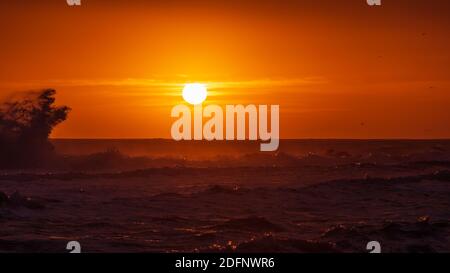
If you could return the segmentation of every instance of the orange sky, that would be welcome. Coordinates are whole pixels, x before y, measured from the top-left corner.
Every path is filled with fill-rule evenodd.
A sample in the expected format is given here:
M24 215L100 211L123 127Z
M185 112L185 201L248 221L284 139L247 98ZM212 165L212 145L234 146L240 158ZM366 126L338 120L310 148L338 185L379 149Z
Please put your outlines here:
M67 121L56 129L52 136L68 138L170 138L170 108L181 101L181 86L187 82L207 83L211 92L206 103L227 104L280 104L280 132L282 138L450 138L450 52L450 0L383 0L382 7L368 7L364 0L327 1L251 1L222 0L214 1L120 1L82 0L82 7L68 7L64 0L42 1L6 0L0 2L0 97L16 91L48 87L57 89L58 104L67 104L73 109Z

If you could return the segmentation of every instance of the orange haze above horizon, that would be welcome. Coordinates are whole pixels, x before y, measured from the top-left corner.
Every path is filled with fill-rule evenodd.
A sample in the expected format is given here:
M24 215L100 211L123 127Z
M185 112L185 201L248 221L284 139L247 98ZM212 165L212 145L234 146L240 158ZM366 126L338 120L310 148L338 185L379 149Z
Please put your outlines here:
M6 98L11 92L52 87L57 90L57 103L67 105L73 109L67 121L57 127L52 136L56 138L169 138L173 120L170 116L171 107L183 101L181 95L184 84L196 82L207 84L209 93L205 104L280 104L280 133L282 138L450 138L450 55L448 48L450 41L450 1L399 0L383 1L382 7L368 7L365 0L333 1L329 0L317 1L252 1L180 1L116 1L84 0L81 7L70 7L63 1L32 1L18 0L0 2L0 98Z

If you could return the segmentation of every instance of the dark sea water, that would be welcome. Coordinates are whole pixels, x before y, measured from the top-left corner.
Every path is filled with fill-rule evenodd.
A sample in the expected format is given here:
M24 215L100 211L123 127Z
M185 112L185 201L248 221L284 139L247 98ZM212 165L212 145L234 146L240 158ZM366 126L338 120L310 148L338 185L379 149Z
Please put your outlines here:
M450 252L450 141L444 140L427 141L385 140L372 141L354 140L283 140L277 153L259 153L259 143L237 142L226 143L186 142L175 142L167 140L52 140L57 152L63 156L47 168L32 170L2 170L0 174L0 252L65 252L67 242L75 240L81 243L83 252L364 252L369 241L379 241L384 252Z

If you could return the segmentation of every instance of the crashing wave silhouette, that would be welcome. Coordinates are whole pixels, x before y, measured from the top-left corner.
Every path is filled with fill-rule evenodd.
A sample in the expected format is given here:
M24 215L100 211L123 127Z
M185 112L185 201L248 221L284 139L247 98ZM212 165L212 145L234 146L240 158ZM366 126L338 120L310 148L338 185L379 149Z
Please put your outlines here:
M39 91L33 91L25 92L20 98L16 98L3 102L0 106L0 168L21 168L40 167L51 161L55 154L54 149L49 140L49 137L54 127L60 123L66 120L70 108L66 106L54 106L56 90L50 89L46 89Z

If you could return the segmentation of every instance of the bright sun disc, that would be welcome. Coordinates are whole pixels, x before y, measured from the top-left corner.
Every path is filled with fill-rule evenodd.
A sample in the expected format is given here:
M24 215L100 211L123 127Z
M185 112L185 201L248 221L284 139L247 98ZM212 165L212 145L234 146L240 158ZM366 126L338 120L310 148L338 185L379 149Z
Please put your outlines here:
M201 104L207 97L207 90L206 85L202 84L194 83L190 84L187 84L184 86L182 95L184 100L189 103L195 105Z

